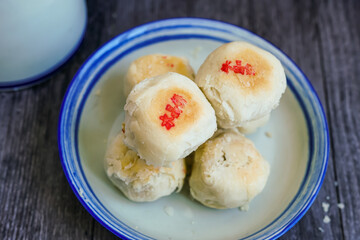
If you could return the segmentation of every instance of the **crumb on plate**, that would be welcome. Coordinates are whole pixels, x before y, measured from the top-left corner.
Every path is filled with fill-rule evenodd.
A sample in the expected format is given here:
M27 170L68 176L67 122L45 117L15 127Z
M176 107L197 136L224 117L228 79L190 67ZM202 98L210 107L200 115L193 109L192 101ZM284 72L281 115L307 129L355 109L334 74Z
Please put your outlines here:
M169 216L173 216L174 215L174 211L173 207L169 206L165 206L164 209L165 213Z
M101 94L101 89L97 89L95 93L95 96L100 96Z

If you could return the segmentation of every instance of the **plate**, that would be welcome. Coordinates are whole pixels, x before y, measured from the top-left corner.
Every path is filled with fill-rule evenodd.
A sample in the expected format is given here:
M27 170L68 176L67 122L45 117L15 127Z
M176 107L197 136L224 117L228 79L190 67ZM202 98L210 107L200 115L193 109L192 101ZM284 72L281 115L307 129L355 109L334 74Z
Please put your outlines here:
M96 220L116 235L124 239L268 239L280 237L301 218L312 204L321 186L326 170L329 148L328 130L323 108L310 82L293 61L271 43L248 31L233 25L213 20L193 18L180 18L157 21L136 27L114 38L100 48L82 65L69 86L62 105L58 131L58 142L63 169L71 187L82 204ZM223 43L239 40L249 42L274 54L282 63L285 69L288 87L277 109L273 111L269 122L255 133L249 136L264 157L271 163L271 173L264 191L251 202L249 211L243 212L237 209L219 210L208 208L190 199L187 186L180 192L151 203L137 203L130 201L108 180L103 167L103 160L109 137L118 131L124 116L123 109L125 102L122 88L124 76L130 63L140 56L155 53L169 54L188 58L193 68L197 70L208 54Z

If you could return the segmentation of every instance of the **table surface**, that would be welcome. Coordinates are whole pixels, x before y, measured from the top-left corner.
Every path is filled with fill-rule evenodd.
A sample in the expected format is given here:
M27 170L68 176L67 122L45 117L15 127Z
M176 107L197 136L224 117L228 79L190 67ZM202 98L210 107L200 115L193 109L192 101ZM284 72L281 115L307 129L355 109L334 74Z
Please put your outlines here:
M0 92L0 239L116 239L113 235L95 220L82 206L73 193L64 175L60 162L57 145L57 126L60 106L68 85L77 70L89 55L106 42L124 31L140 24L155 20L176 17L201 17L222 20L250 30L275 44L294 60L306 74L317 91L326 112L330 131L331 147L327 173L318 196L309 211L293 228L281 237L281 239L360 239L360 67L360 1L250 1L222 0L152 1L88 0L88 22L86 34L80 48L69 61L49 77L47 81L34 87L16 92ZM332 220L327 224L323 220L326 214ZM326 203L331 204L327 213L323 207ZM343 203L345 208L339 208L337 203Z

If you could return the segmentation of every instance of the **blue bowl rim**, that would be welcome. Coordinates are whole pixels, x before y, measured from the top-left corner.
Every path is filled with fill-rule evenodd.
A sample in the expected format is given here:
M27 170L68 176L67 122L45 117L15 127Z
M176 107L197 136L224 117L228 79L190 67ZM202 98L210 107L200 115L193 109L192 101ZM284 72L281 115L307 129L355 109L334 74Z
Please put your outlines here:
M295 63L291 58L276 46L267 40L248 30L230 23L212 19L200 18L186 18L174 18L158 20L139 25L124 32L116 36L105 43L89 56L79 69L72 80L65 94L60 113L58 127L58 144L61 162L65 175L72 189L76 196L85 208L97 221L114 234L125 239L131 239L124 235L109 226L99 218L95 212L89 207L79 194L72 182L65 166L63 155L63 150L61 142L61 125L63 120L62 118L64 111L64 106L70 90L79 74L86 65L96 54L100 50L107 45L119 38L134 31L137 29L150 26L158 23L177 20L178 21L184 20L200 21L209 23L214 22L233 27L246 32L251 35L259 38L280 52L294 67L298 71L305 81L306 86L310 89L310 93L307 93L313 96L315 101L314 106L318 106L325 138L324 149L320 149L324 155L321 167L321 171L315 185L317 186L309 200L308 198L306 204L295 216L291 221L286 223L281 230L272 235L271 238L275 239L281 236L297 223L300 220L310 207L314 201L322 185L327 168L329 152L329 131L324 109L316 92L311 83L304 73ZM303 106L301 106L302 110L305 110ZM291 87L292 92L296 94ZM306 177L304 177L304 181Z

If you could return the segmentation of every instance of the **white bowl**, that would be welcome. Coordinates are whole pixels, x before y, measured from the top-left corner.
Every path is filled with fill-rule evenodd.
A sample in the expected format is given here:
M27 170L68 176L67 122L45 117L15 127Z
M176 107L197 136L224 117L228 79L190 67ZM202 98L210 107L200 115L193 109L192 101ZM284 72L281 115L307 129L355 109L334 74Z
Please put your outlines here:
M59 148L64 171L73 190L80 201L94 218L119 237L126 239L268 239L279 237L289 229L303 216L314 200L319 190L326 171L329 147L327 123L321 104L309 81L301 71L284 53L262 38L242 28L218 21L192 18L181 18L153 22L132 29L118 36L104 45L83 64L74 78L65 96L61 110L59 126ZM119 130L123 116L123 108L125 101L122 90L123 84L122 80L130 63L140 56L153 53L161 53L187 57L196 71L209 53L224 42L243 40L256 45L270 52L280 59L286 71L288 86L279 106L272 114L269 123L250 136L261 153L271 163L271 173L264 191L253 200L248 212L242 212L237 209L221 210L210 209L190 199L187 187L179 194L174 194L151 203L135 203L128 200L107 178L103 168L103 161L108 137Z
M80 44L85 32L87 15L86 5L86 1L82 0L63 0L59 1L37 0L26 1L20 0L13 0L9 1L0 1L0 32L2 35L0 38L0 90L16 90L27 87L45 80L45 77L54 71L70 58L77 49Z

